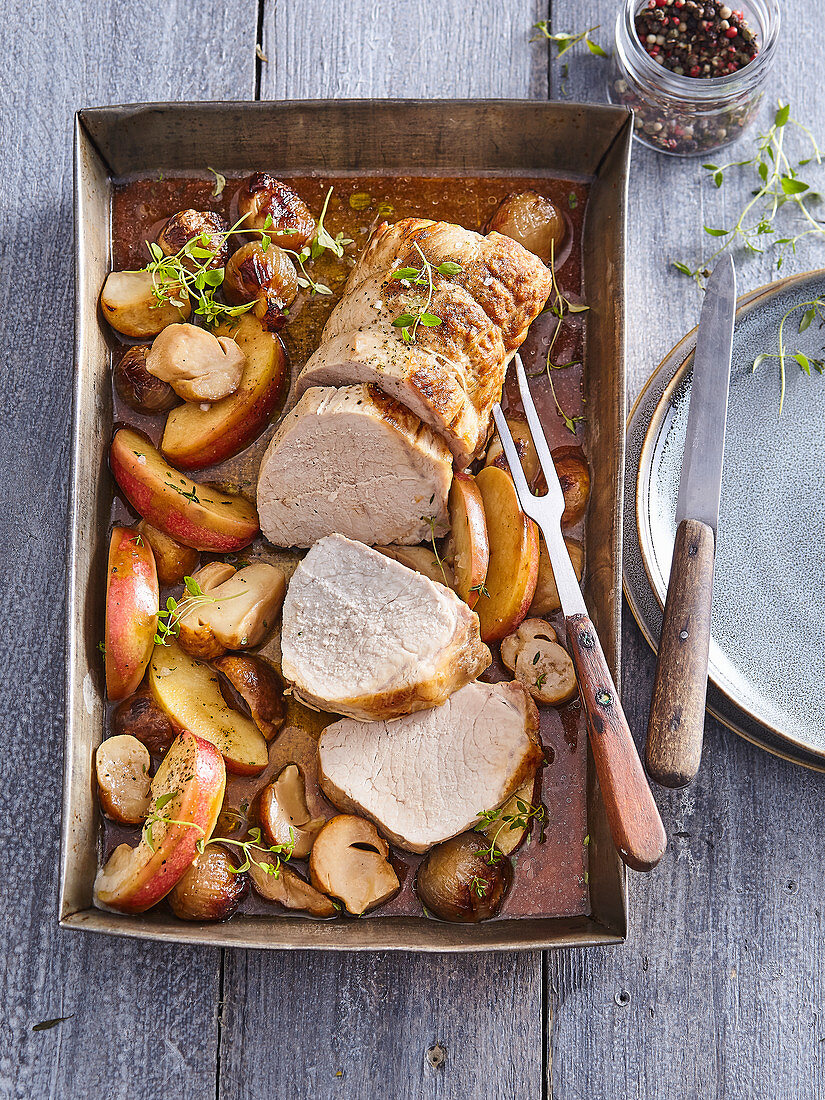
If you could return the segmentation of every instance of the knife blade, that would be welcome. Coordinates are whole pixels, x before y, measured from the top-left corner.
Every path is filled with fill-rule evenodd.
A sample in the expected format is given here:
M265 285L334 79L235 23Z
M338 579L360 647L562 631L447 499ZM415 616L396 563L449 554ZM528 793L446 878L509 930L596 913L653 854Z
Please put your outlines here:
M684 787L695 777L701 760L707 683L715 548L718 522L736 299L736 279L733 261L729 255L718 262L708 282L697 334L685 446L676 507L676 534L659 648L647 737L646 764L649 775L665 787Z

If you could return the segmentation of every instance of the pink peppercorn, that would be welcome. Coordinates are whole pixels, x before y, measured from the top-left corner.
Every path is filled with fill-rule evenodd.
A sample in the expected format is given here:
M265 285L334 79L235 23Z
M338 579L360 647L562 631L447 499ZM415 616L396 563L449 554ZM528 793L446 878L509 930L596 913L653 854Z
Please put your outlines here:
M735 38L737 36L738 32L737 28L731 27L726 31L724 32L726 37L729 39Z

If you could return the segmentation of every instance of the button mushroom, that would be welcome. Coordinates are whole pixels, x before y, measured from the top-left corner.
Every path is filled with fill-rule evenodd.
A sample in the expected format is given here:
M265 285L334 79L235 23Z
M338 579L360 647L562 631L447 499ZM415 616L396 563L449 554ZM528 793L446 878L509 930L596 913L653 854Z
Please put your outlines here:
M555 629L542 619L528 618L523 621L515 632L503 639L501 643L501 659L536 701L558 706L568 702L577 694L577 683L573 664L568 652L558 643Z
M496 915L512 880L512 865L496 851L496 861L491 863L485 854L490 848L479 837L471 833L465 833L444 842L431 849L420 865L416 874L415 888L421 902L431 913L445 921L464 923L474 923Z
M557 256L566 232L566 224L563 216L552 201L533 190L512 194L505 198L488 223L488 231L496 231L513 239L549 265L553 254Z
M557 611L561 608L561 604L551 562L544 541L541 540L539 570L536 588L529 612L533 617L541 617ZM569 538L564 538L565 545L578 580L582 580L584 563L584 550L582 544Z
M154 288L152 275L145 271L113 271L106 277L101 296L101 306L104 317L115 330L129 337L144 338L155 336L168 326L186 320L191 312L191 306L185 290L179 286L166 288L176 301L158 302L153 292Z
M159 582L162 587L180 584L185 576L192 574L196 567L199 557L198 551L190 547L183 546L170 536L151 525L145 520L141 520L137 525L138 532L151 546L155 560Z
M309 869L312 883L317 889L342 901L348 911L354 915L361 915L386 901L398 891L400 883L394 870L388 861L389 848L372 823L353 815L337 815L325 824L316 838L310 854Z
M245 181L236 197L239 218L243 218L242 230L252 228L266 231L272 242L278 246L296 251L310 242L315 232L315 221L307 206L292 188L265 172L256 172Z
M168 717L154 701L147 687L141 687L134 695L127 699L115 710L113 720L113 729L116 735L129 735L142 743L152 754L160 754L166 751L175 739L176 731Z
M270 845L287 845L292 843L292 858L302 859L308 856L318 834L325 824L324 817L311 818L307 805L304 777L296 764L290 763L281 770L276 779L263 790L260 797L259 812L263 834Z
M252 241L245 244L232 255L226 267L223 287L224 295L229 303L238 305L252 301L256 302L253 312L267 331L275 331L283 325L289 305L294 301L298 291L298 277L294 264L285 251L272 243L265 251L260 241Z
M576 446L565 446L553 450L551 454L563 493L565 506L561 521L562 527L570 527L579 521L584 515L590 491L590 475L588 465L581 448Z
M229 256L229 251L226 238L229 227L219 213L212 211L202 211L187 209L176 213L167 220L157 237L157 242L165 255L175 255L189 243L197 238L198 246L213 253L213 257L206 266L210 268L224 268ZM193 257L182 260L189 269L193 270L200 267L206 257Z
M335 917L338 912L336 905L327 897L307 882L294 871L283 864L279 867L277 875L266 871L258 862L250 862L249 875L255 892L266 900L276 902L288 910L304 911L315 917L324 918ZM266 863L265 857L261 856L261 863Z
M232 916L249 890L249 883L246 875L237 871L236 865L224 849L217 845L208 845L202 854L198 855L168 896L174 915L183 920L204 922L225 920Z
M150 350L150 345L141 344L129 347L114 366L114 380L116 391L125 404L135 411L149 415L168 411L178 403L177 396L168 383L150 374L146 368L146 359Z
M283 682L274 668L265 659L245 654L241 655L226 655L214 661L214 667L221 676L221 691L228 704L253 720L266 739L271 740L282 726L284 719Z
M286 587L286 577L279 568L263 563L256 563L241 570L209 590L209 599L191 598L179 618L179 644L189 655L204 659L219 657L226 651L250 648L260 644L270 632L283 603Z
M96 774L101 807L108 818L123 824L138 824L145 819L150 803L150 755L144 744L135 737L127 735L118 735L104 740L98 748L95 755Z
M234 339L222 336L216 337L205 329L188 324L176 324L168 327L156 338L146 359L146 368L149 373L169 383L178 396L189 402L214 402L236 391L246 366L246 357Z

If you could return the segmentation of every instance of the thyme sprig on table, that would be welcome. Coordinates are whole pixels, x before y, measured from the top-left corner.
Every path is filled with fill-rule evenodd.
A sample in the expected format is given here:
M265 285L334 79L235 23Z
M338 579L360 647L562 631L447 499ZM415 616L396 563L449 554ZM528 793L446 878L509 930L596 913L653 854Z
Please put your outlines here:
M528 829L531 819L541 824L542 841L547 812L542 804L536 806L518 797L516 797L516 813L503 813L506 803L497 809L479 812L479 822L474 827L474 832L485 833L491 824L498 822L498 826L488 848L482 849L481 853L491 866L497 864L503 856L497 845L498 837L506 827L508 831L518 828Z
M789 318L800 311L804 311L799 321L798 330L800 334L806 331L814 320L818 318L821 328L825 322L825 298L821 297L795 305L785 313L780 322L778 332L777 352L761 352L754 360L751 369L753 373L765 362L774 359L778 360L780 373L780 392L779 413L780 417L783 409L786 389L786 362L789 358L795 361L802 371L810 377L813 371L821 375L825 372L825 359L811 357L800 351L789 351L785 342L785 325Z
M553 43L556 48L555 59L558 60L579 43L583 41L591 53L601 58L609 58L609 53L589 36L601 27L599 25L592 26L579 33L569 32L561 32L551 33L549 21L544 20L534 24L534 29L540 32L529 41L537 41L543 38Z
M716 187L720 188L734 171L750 169L755 171L754 190L733 224L726 228L704 225L704 233L723 242L715 250L701 259L694 268L684 261L671 261L677 270L703 286L716 259L732 246L741 245L748 252L760 255L773 248L778 250L774 267L781 269L789 253L795 253L799 243L811 236L825 236L825 221L816 218L810 208L822 198L800 175L801 170L812 164L822 164L822 154L811 131L791 116L789 104L780 104L769 129L757 139L755 152L752 157L720 165L707 163L702 166L709 174ZM786 150L788 132L792 129L799 133L809 147L810 155L793 161ZM798 221L780 229L778 223L781 216L789 215Z
M456 275L462 271L462 266L453 261L448 260L434 266L425 256L417 242L414 246L421 260L421 266L417 268L413 267L400 268L392 273L392 279L401 281L404 286L427 287L426 301L423 307L414 311L410 310L402 313L392 321L392 326L400 329L402 338L405 343L414 344L419 325L426 327L437 327L443 323L442 318L430 311L434 290L433 271L445 276Z

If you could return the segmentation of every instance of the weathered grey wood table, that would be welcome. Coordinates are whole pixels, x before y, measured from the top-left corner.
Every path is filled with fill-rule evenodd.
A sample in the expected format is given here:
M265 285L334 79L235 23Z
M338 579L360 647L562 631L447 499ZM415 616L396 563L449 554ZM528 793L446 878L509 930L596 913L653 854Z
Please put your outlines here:
M823 1015L822 777L766 756L710 721L704 764L690 791L658 796L672 842L656 875L633 878L631 940L620 949L455 958L252 953L157 946L58 932L55 915L62 737L64 589L72 347L71 118L79 106L145 100L398 96L603 99L605 63L582 52L571 56L567 78L542 43L529 44L531 24L549 16L556 31L603 24L596 37L608 43L618 0L528 0L234 0L91 0L12 0L4 18L0 212L3 386L2 665L2 962L0 966L0 1098L270 1098L280 1100L538 1100L741 1098L804 1100L825 1095L825 1021ZM751 184L714 193L699 186L699 165L656 157L637 147L633 172L629 272L631 397L667 348L697 319L699 300L688 282L667 268L669 257L696 251L703 221L719 224ZM825 71L818 3L784 0L785 29L773 89L825 136L825 105L819 91ZM654 661L626 611L623 660L625 704L633 727L645 726ZM742 290L769 280L770 263L749 261L739 268ZM71 1016L52 1030L32 1031L38 1020ZM798 265L822 266L822 257L808 255Z

